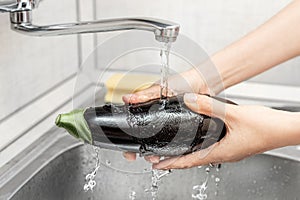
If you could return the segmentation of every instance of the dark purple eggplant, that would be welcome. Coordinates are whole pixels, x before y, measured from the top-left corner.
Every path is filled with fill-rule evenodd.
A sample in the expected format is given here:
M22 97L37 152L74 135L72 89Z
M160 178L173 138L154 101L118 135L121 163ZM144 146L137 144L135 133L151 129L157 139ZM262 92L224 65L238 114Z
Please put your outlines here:
M146 155L175 156L193 152L200 149L204 149L222 139L226 133L226 127L223 121L217 118L213 118L193 112L184 104L182 95L163 99L157 99L143 103L128 105L120 105L108 104L98 107L91 107L84 110L75 110L67 114L62 114L57 117L56 122L57 126L65 128L70 134L91 144L103 148L134 152ZM225 102L229 101L218 99Z

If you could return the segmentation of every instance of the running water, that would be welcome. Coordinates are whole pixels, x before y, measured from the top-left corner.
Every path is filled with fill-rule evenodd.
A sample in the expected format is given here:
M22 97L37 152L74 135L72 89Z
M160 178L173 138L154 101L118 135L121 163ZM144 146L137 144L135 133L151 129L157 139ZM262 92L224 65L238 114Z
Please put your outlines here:
M151 192L152 200L157 200L157 196L159 185L160 180L161 182L162 177L163 177L171 173L171 170L166 171L156 170L152 170L151 184L151 188L150 189L146 189L145 192Z
M214 196L218 196L219 190L219 185L221 180L219 176L219 172L221 167L221 164L218 164L216 170L216 175L214 181L215 181L216 189L214 194L216 195Z
M197 185L193 186L193 190L196 190L197 193L196 194L192 194L192 198L198 200L206 200L208 196L206 193L206 191L208 184L209 175L211 168L211 166L209 166L205 169L206 173L206 177L205 180L201 185Z
M91 173L87 174L85 178L86 182L87 183L85 183L83 188L85 192L88 192L89 190L93 191L94 187L96 186L96 182L95 180L98 169L99 171L100 165L100 148L94 146L93 148L96 154L96 165L94 169Z
M168 85L169 67L169 55L171 47L171 43L162 43L161 50L160 49L161 65L161 75L160 92L160 98L163 99L163 98L168 96Z
M208 181L210 177L211 170L216 167L215 166L211 164L205 168L206 176L205 181L201 184L193 186L193 190L196 190L196 194L192 194L192 198L198 200L205 200L208 198L207 191L206 191L208 187ZM211 177L214 181L216 186L215 196L219 195L218 194L218 187L220 180L219 176L219 172L221 165L222 164L218 164L216 168L216 174L212 174ZM201 169L201 167L197 167L200 169Z

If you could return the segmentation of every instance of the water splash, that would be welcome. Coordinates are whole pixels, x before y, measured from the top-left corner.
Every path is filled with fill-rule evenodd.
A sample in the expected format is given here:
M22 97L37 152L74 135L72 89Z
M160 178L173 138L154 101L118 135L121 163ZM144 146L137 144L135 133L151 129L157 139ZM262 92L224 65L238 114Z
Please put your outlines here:
M132 190L131 190L129 195L129 199L131 200L135 200L136 198L136 192Z
M161 60L161 79L160 88L161 86L160 95L161 99L163 99L163 97L167 97L168 95L168 85L169 67L169 55L171 47L171 43L162 43L160 54Z
M196 190L197 192L196 194L192 194L192 198L195 199L199 200L203 200L207 199L208 195L206 193L207 186L208 184L208 180L209 176L207 175L205 180L201 185L197 185L193 186L193 190Z
M100 148L94 146L93 148L96 154L96 165L94 169L91 173L87 174L85 178L86 182L87 183L85 183L83 188L85 192L88 192L89 190L93 191L93 190L96 185L97 184L95 180L97 173L98 169L99 171L100 165Z
M193 190L196 190L196 194L192 194L192 198L195 199L199 200L203 200L207 199L208 195L207 196L206 192L208 185L209 176L210 172L213 167L213 165L210 165L205 168L206 176L205 181L201 184L193 186ZM201 167L197 167L200 169L201 169Z
M215 183L216 189L214 194L215 194L216 197L218 194L218 187L221 180L219 176L219 172L221 167L221 164L218 164L216 167L212 164L211 164L205 168L206 176L205 181L201 184L193 186L193 190L196 190L196 194L192 194L192 198L194 199L201 200L205 200L208 198L207 191L209 178L213 179ZM215 168L216 173L211 175L210 177L211 172L212 174L212 169L214 169ZM198 169L202 169L202 167L198 167Z
M158 189L159 187L159 183L163 177L171 173L173 171L169 170L167 171L157 170L152 170L151 184L151 188L150 189L146 189L145 192L151 192L152 200L156 200L157 198Z

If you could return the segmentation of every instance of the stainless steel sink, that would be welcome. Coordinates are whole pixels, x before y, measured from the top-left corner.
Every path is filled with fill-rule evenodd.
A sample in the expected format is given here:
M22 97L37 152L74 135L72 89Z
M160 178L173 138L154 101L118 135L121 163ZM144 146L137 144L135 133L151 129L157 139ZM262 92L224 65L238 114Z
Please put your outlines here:
M39 199L46 200L55 200L64 199L68 200L99 199L109 199L120 200L129 199L129 195L131 191L136 191L136 199L151 199L151 194L144 192L145 189L150 188L151 180L151 174L148 170L151 166L141 159L134 163L130 163L124 160L121 153L107 150L101 150L102 164L96 178L97 184L93 192L84 192L83 187L85 180L85 175L92 171L95 165L95 154L92 147L87 145L83 145L68 135L61 131L56 129L52 129L42 138L4 167L0 169L0 199L29 200ZM223 164L218 173L214 168L209 176L208 189L207 188L208 199L252 199L277 200L287 199L295 200L300 199L300 161L295 157L282 156L280 153L270 153L255 156L237 163ZM206 177L205 167L185 170L176 170L169 175L163 178L159 184L158 199L170 200L177 199L192 199L193 185L202 184ZM218 188L215 184L215 177L220 178ZM295 148L292 152L300 155L300 151ZM281 155L281 156L269 155L271 154ZM108 158L110 163L106 162Z

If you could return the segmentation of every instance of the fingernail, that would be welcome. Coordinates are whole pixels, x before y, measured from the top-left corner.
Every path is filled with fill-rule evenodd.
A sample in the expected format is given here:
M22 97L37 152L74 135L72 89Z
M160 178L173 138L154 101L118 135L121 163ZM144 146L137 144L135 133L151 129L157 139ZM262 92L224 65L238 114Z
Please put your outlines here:
M187 103L196 103L197 101L197 95L193 93L188 93L184 95L184 101Z

